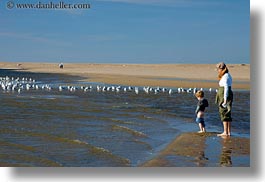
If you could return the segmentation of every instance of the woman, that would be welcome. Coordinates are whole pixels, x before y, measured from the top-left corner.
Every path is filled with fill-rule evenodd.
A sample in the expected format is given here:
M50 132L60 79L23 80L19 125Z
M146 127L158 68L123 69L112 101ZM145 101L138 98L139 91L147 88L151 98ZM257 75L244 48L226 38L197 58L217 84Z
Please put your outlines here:
M219 112L221 119L221 120L223 123L223 133L216 135L219 136L230 136L231 134L231 124L232 120L231 113L233 99L232 84L232 78L226 65L224 62L221 62L216 65L218 73L219 84L219 88L216 97L216 103L218 104L219 108Z

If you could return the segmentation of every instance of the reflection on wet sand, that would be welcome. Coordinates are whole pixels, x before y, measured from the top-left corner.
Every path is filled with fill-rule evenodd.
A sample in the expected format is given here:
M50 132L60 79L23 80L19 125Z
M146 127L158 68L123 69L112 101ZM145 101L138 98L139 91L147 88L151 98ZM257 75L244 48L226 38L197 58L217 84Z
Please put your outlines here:
M186 167L218 167L222 166L226 167L233 166L242 166L247 167L249 166L250 142L249 138L242 138L234 137L224 138L216 137L216 133L212 132L201 134L189 132L179 135L173 142L167 146L165 150L161 151L159 155L145 163L141 166L148 167L183 167L184 162ZM237 159L232 164L232 156ZM222 150L215 150L221 146Z
M232 153L232 149L233 149L231 144L232 142L230 137L228 136L226 137L221 137L224 139L219 142L221 142L222 150L220 157L220 166L225 167L231 167L232 165L232 157L231 159Z
M151 160L142 165L146 167L151 166L158 166L163 167L167 166L174 167L181 167L184 162L186 166L195 166L202 167L207 166L207 163L209 160L205 153L206 145L207 133L203 134L193 133L184 133L176 138L171 144L167 146L165 150L162 151L158 157Z
M205 167L206 166L206 162L210 159L205 156L205 152L203 151L199 151L199 153L198 157L195 158L196 162L194 163L199 167Z

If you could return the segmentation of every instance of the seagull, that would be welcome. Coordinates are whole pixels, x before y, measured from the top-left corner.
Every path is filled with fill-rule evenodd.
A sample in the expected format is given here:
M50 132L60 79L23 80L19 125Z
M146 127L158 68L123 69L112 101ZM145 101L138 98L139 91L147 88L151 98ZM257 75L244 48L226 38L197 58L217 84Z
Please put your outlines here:
M138 87L135 87L135 93L138 94L139 94L139 90Z
M166 92L168 90L166 88L162 88L162 92Z

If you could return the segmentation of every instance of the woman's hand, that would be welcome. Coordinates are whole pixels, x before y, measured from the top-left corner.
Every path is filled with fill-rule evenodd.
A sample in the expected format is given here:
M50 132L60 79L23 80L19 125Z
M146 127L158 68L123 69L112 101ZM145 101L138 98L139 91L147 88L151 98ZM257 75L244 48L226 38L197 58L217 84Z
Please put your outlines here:
M226 108L227 106L227 101L225 99L223 103L222 102L222 107Z

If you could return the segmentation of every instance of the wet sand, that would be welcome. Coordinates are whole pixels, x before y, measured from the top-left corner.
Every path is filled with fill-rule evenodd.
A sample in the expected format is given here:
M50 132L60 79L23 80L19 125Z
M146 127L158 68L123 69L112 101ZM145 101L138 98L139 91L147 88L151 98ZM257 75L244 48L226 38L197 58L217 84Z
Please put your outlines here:
M82 79L79 81L94 82L99 82L109 84L116 84L136 86L148 86L175 87L194 88L192 87L214 88L218 88L217 74L214 64L95 64L89 63L85 64L71 63L65 63L63 69L59 69L59 65L56 63L14 63L0 62L0 69L14 69L25 72L44 73L50 73L65 74L73 76L77 76ZM230 64L228 66L229 70L233 77L233 89L250 89L250 64Z
M246 138L232 137L221 138L216 136L216 133L210 133L203 134L193 133L185 133L180 135L154 158L141 165L143 167L250 167L250 139Z

